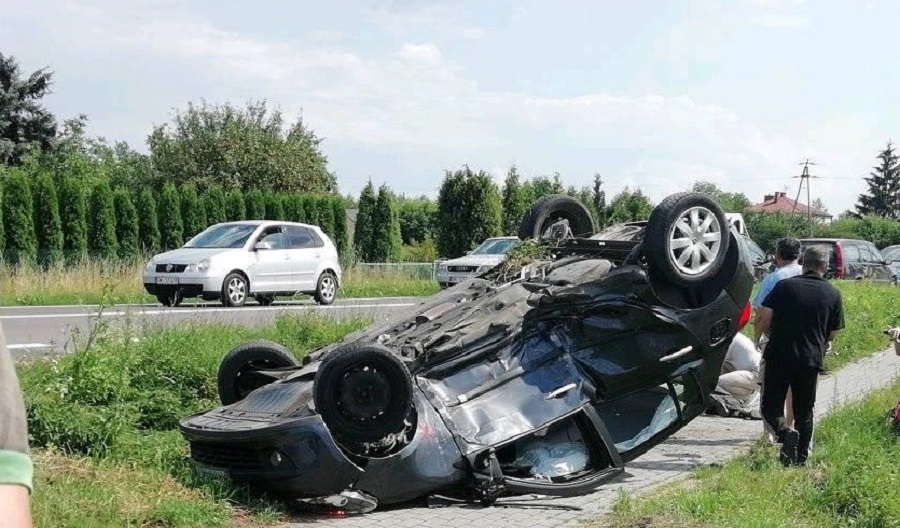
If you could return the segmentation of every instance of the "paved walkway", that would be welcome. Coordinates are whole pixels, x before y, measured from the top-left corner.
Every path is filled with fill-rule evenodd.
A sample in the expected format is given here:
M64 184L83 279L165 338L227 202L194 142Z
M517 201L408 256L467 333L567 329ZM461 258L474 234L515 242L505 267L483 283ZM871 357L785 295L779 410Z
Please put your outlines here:
M339 519L305 516L294 519L292 526L308 524L342 528L361 527L482 527L486 528L575 526L584 518L594 518L609 511L621 489L633 493L686 476L694 467L724 461L745 450L762 434L763 421L701 416L666 441L627 465L624 477L599 489L593 494L564 499L539 496L526 496L502 499L493 506L485 508L475 505L430 508L422 504L376 511L362 516ZM900 376L900 359L891 348L870 358L847 366L838 372L820 379L816 414L819 418L837 405L855 401L871 391L884 386Z

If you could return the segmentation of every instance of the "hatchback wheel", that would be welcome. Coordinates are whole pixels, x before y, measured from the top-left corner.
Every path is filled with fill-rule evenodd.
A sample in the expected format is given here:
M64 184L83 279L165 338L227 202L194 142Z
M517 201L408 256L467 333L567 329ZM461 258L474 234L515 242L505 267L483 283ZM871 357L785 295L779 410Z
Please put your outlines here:
M247 280L241 273L232 273L227 275L223 283L221 297L221 301L224 306L235 307L243 306L247 298L249 287Z
M320 276L314 296L315 301L319 304L326 305L331 304L335 299L337 288L337 281L334 275L330 272L325 272Z

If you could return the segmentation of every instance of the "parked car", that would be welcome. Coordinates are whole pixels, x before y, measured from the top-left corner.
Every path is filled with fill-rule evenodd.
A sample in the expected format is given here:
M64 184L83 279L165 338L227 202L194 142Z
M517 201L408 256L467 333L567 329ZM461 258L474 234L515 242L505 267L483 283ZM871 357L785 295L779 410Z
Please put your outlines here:
M183 418L179 423L196 467L203 472L309 505L361 514L383 505L439 494L488 505L504 494L571 495L585 493L624 473L625 465L688 424L707 408L730 343L750 318L751 266L745 240L728 224L719 206L704 194L683 193L665 198L645 221L595 235L527 238L530 257L508 261L431 297L404 314L346 337L342 342L317 349L298 362L292 352L273 342L252 342L233 349L220 364L218 383L221 406ZM569 232L593 222L572 198L561 197L554 202L538 202L523 222L522 233Z
M436 274L439 284L443 289L487 271L505 260L506 254L521 241L516 235L507 237L494 237L486 239L477 247L462 257L454 259L439 261Z
M850 239L817 238L813 239L800 239L801 247L801 256L803 250L810 245L821 245L826 247L829 253L830 259L829 269L825 277L829 278L860 280L865 279L885 283L896 283L896 275L888 266L884 258L875 246L870 242L864 240Z
M244 221L215 224L188 241L182 248L156 255L149 260L143 272L143 281L146 291L157 298L164 306L177 306L186 297L199 296L206 300L220 300L224 306L242 306L249 297L254 297L260 305L271 305L278 295L310 294L319 304L329 304L333 302L341 282L342 273L336 248L330 238L316 226L298 223L270 221Z
M900 245L893 245L881 249L880 252L884 259L896 278L900 281Z

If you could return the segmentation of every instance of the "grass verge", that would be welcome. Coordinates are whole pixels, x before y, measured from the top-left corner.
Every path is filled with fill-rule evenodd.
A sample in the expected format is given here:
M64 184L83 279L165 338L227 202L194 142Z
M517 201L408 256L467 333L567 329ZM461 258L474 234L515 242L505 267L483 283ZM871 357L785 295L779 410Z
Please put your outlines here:
M145 292L142 281L143 263L100 260L72 266L59 265L46 270L35 266L8 267L0 265L0 306L18 306L114 303L118 304L157 303L156 299ZM418 268L401 266L361 266L345 270L342 288L337 297L351 298L387 296L421 296L430 295L438 291L438 284Z
M900 500L896 500L900 475L900 439L890 431L886 419L887 410L895 404L900 394L900 381L891 387L874 393L861 402L841 409L824 419L816 431L816 445L807 468L783 468L778 461L776 447L761 441L747 454L718 467L703 468L695 471L687 482L670 485L647 497L638 498L623 494L608 517L587 524L592 527L642 528L697 527L800 527L821 528L854 526L875 528L900 526Z
M103 328L72 354L60 358L20 364L18 369L28 410L29 431L36 456L37 487L33 507L39 526L94 526L123 525L180 527L263 524L282 518L281 504L251 497L246 491L200 477L189 462L187 445L175 427L180 418L218 405L215 376L220 359L234 346L252 339L270 339L280 342L300 356L316 347L336 341L369 323L362 319L339 321L317 316L281 316L274 326L260 330L220 325L161 329L139 333L132 329L109 331Z

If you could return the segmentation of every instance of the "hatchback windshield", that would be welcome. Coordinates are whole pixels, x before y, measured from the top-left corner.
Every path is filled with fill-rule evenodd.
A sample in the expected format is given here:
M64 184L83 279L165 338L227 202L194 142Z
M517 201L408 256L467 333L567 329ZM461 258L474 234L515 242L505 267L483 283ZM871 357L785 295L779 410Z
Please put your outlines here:
M186 248L240 248L244 246L251 234L255 231L258 226L250 224L225 224L211 227L196 236L183 246Z
M514 239L489 239L483 243L470 253L473 255L488 254L504 254L514 247L519 242Z

